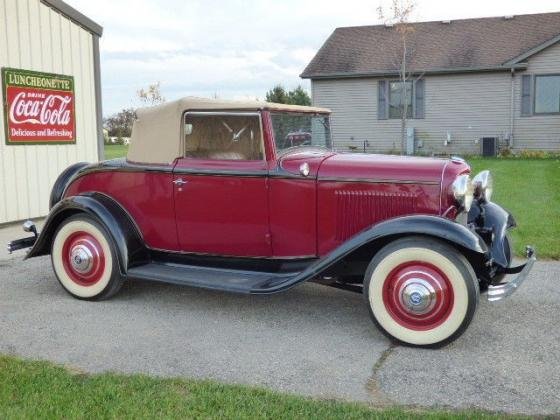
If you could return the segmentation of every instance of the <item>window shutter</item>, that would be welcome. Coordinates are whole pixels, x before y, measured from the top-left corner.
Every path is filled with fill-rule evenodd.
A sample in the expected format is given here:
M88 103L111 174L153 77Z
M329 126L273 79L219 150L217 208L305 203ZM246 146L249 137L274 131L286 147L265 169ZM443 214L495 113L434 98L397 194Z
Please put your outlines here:
M387 80L378 80L378 102L377 104L378 120L387 119Z
M417 79L414 84L414 90L415 94L414 99L414 118L419 119L424 119L425 97L425 83L424 79Z
M532 93L533 89L533 79L532 75L523 75L522 78L521 101L521 116L531 116L533 113L533 97Z

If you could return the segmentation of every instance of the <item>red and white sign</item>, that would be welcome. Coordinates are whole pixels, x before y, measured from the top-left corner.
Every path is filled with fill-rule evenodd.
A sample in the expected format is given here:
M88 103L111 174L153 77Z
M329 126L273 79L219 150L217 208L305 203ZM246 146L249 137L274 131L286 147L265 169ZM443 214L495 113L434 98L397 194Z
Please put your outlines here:
M4 97L4 109L6 129L6 144L12 144L75 143L75 116L73 78L66 76L48 74L12 69L2 69Z

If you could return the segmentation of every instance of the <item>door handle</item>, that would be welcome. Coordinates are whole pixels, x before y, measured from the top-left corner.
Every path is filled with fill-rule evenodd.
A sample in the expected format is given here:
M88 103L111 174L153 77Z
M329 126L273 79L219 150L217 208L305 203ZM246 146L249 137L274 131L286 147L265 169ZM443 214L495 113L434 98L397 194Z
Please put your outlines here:
M175 180L174 179L173 183L178 186L180 187L186 184L188 181L181 179L183 178L179 178Z

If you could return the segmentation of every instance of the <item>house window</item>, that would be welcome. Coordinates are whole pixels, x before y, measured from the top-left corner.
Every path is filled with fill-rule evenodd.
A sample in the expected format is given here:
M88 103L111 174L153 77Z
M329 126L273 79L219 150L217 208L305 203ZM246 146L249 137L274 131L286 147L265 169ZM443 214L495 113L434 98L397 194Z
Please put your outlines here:
M543 114L560 113L560 75L544 75L535 77L535 114Z
M403 83L400 81L391 81L389 84L389 119L398 119L402 118L404 111L404 104L406 100L406 118L412 118L413 112L413 85L412 81L408 81L403 84L406 86L406 96L402 95Z

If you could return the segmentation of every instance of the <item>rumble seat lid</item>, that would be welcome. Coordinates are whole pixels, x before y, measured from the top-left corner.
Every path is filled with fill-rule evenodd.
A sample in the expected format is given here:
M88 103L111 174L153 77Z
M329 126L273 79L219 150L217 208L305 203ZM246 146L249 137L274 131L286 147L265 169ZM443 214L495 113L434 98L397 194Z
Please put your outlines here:
M181 99L165 103L159 106L137 109L137 118L134 123L127 158L130 162L161 164L170 164L178 157L182 156L181 127L182 116L185 111L256 111L265 110L321 114L330 113L330 110L323 108L271 103L262 101L240 101L220 100L192 97L186 97Z

